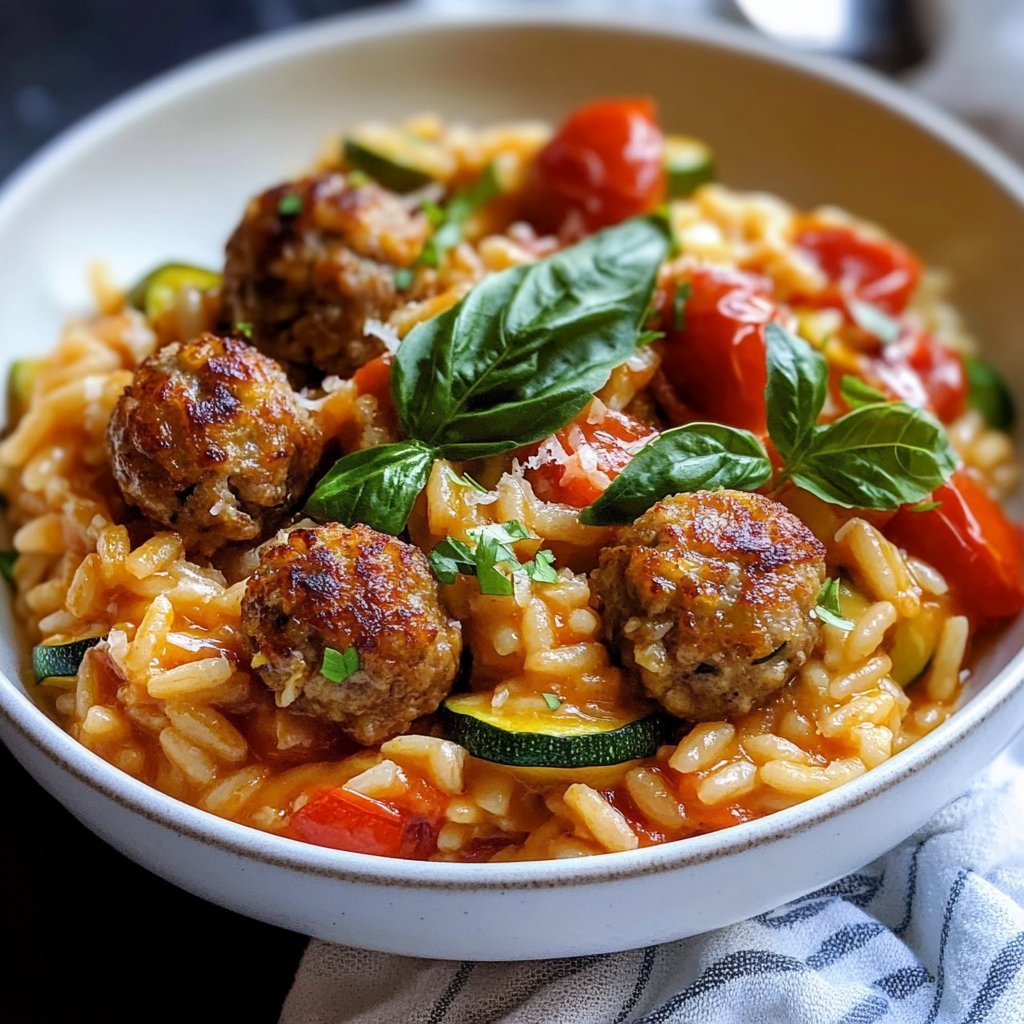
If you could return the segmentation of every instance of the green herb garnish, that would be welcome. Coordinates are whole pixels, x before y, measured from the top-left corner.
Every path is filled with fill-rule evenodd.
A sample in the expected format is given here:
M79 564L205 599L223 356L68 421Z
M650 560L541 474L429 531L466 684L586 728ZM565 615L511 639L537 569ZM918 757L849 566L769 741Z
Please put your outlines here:
M395 270L393 274L393 283L396 291L406 291L411 288L414 282L414 270L409 267L402 267Z
M544 692L540 694L549 710L553 711L557 711L565 699L553 693Z
M520 572L536 582L554 583L559 578L555 570L553 553L547 550L539 550L533 559L525 563L520 563L513 546L516 542L531 538L531 534L520 522L514 520L501 524L491 524L467 530L474 546L452 537L445 538L430 552L429 559L439 580L446 584L454 583L458 575L476 576L481 593L489 595L505 596L513 594L514 588L512 576Z
M238 321L234 323L234 332L244 337L248 340L252 340L253 336L254 328L252 323L247 321Z
M888 396L859 378L851 375L844 375L841 380L840 387L841 396L852 410L863 406L889 402L890 400Z
M325 647L321 668L321 674L331 682L337 684L342 683L360 669L360 661L358 652L354 646L349 646L342 652L330 647Z
M502 192L493 164L488 164L478 180L470 186L454 195L444 208L430 201L421 205L433 229L416 262L421 265L435 268L439 266L445 254L461 241L464 223L476 212Z
M836 578L827 578L823 584L818 596L814 614L823 622L848 632L854 628L855 622L843 616L840 603L840 581Z
M457 486L474 490L481 493L488 493L487 489L468 473L459 474L447 466L446 474L449 480Z
M14 570L15 564L18 558L18 552L11 550L0 551L0 575L9 583L14 583Z
M300 194L292 192L287 192L278 199L277 211L280 216L287 217L292 217L297 216L302 213L304 205L303 197Z
M772 441L785 466L772 483L775 488L788 480L827 502L850 508L889 510L924 499L950 476L956 460L942 426L927 411L889 400L866 385L847 387L845 394L860 402L850 413L825 426L817 423L825 401L828 369L825 359L805 342L771 322L765 328L767 348L767 426ZM656 502L672 494L717 487L752 490L768 482L772 468L761 442L750 432L708 423L696 423L667 431L641 449L598 500L581 513L581 522L597 525L614 525L629 522Z
M461 460L501 453L547 437L578 414L605 383L613 369L632 355L668 243L666 231L659 218L637 218L593 235L543 261L519 266L483 278L459 304L412 329L397 351L391 377L391 392L405 441L356 452L340 459L316 487L306 509L313 518L353 524L358 521L390 533L401 532L437 456Z
M875 306L862 300L852 298L847 300L847 307L854 321L862 330L878 339L885 346L898 340L902 332L902 327L899 321Z
M980 412L988 425L996 430L1009 431L1015 422L1015 410L1013 398L1001 376L992 366L983 360L973 356L966 356L964 362L968 385L967 406Z

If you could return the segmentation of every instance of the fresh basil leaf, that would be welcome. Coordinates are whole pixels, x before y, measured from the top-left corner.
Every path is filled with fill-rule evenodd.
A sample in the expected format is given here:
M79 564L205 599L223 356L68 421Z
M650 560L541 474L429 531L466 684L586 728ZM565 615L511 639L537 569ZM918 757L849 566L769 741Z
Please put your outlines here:
M459 574L474 575L476 571L476 563L473 551L463 542L455 538L447 537L437 544L429 555L429 560L439 581L445 584L453 584Z
M580 522L591 525L617 525L631 522L658 501L673 494L719 488L753 490L765 483L771 476L772 467L764 448L752 433L714 423L694 423L668 430L642 448L597 500L580 513Z
M363 523L385 533L396 535L404 529L416 497L426 484L436 452L418 441L405 441L357 451L341 458L319 482L306 504L306 512L315 520L340 522L350 526Z
M337 684L342 683L360 669L360 661L358 652L354 646L350 646L341 652L328 646L324 650L320 673L331 682Z
M501 190L493 163L487 165L479 179L463 191L456 193L443 209L434 204L424 208L428 218L435 230L427 240L416 262L420 265L438 268L444 255L461 241L463 224L478 210L500 194Z
M868 384L860 378L850 375L844 375L841 380L840 389L841 396L852 410L863 406L890 402L890 397Z
M801 449L816 424L825 402L828 372L826 360L804 340L792 334L773 321L765 326L767 362L767 381L765 393L768 432L780 455L787 462Z
M553 693L543 692L541 696L549 710L554 711L559 709L565 698L559 696Z
M18 552L13 550L4 550L0 552L0 576L9 583L14 583L14 568L18 558Z
M862 300L851 298L847 302L847 307L854 321L862 330L878 339L885 346L898 340L902 332L902 327L899 321L875 306Z
M547 549L537 550L535 558L523 564L523 570L531 581L546 583L555 583L560 580L557 571L554 567L554 553Z
M612 369L631 355L669 242L664 224L654 217L634 219L595 234L545 260L508 269L484 278L455 307L413 328L398 349L390 382L403 433L436 447L451 458L473 458L497 453L544 438L573 418L606 381Z
M827 578L824 582L818 596L815 610L815 614L821 621L848 632L854 628L855 622L843 616L840 601L840 584L838 578Z
M967 405L981 413L986 423L992 428L1003 431L1011 430L1015 420L1015 408L1013 398L1001 376L988 362L973 356L967 356L964 360L968 385Z
M827 502L847 507L880 510L893 510L926 497L946 480L955 468L955 458L944 429L929 413L901 402L891 402L857 408L829 425L815 428L805 450L787 468L787 473L796 484Z

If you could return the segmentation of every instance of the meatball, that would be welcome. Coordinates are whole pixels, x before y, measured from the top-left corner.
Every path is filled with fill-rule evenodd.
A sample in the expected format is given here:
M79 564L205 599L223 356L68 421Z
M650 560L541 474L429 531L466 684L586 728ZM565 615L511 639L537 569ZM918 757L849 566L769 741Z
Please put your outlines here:
M107 445L113 472L125 500L162 525L178 532L191 552L207 556L226 543L256 540L278 524L304 492L322 452L321 430L300 403L277 363L238 339L205 334L192 341L166 346L141 364L113 411L107 430Z
M616 544L603 550L592 579L603 606L607 637L620 654L624 668L673 715L690 720L709 720L745 713L763 702L786 683L807 659L818 639L818 623L811 615L825 576L824 548L807 527L783 506L759 494L730 491L706 491L672 497L655 505L621 533Z
M360 524L350 528L334 523L309 529L297 528L261 553L260 565L248 581L242 607L242 626L254 649L253 665L266 685L276 692L277 705L334 722L357 741L368 746L405 731L416 718L436 710L457 676L462 645L460 625L441 608L437 585L424 554L414 546ZM327 647L343 654L353 647L358 656L358 669L340 682L333 682L320 671Z
M430 229L424 213L410 210L396 195L371 182L353 187L341 173L329 172L271 189L252 200L228 243L223 292L225 314L235 321L251 323L253 341L261 350L283 361L346 377L383 350L380 341L364 336L364 324L368 318L384 319L408 298L395 285L395 268L410 266L419 254Z

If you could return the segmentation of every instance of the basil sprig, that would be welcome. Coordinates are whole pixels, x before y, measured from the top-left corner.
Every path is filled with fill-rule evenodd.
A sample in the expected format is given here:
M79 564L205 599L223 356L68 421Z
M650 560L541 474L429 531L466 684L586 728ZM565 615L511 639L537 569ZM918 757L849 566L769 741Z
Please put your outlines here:
M884 394L853 378L845 378L841 390L852 411L827 425L817 423L826 399L828 371L826 360L803 341L773 322L766 325L767 371L767 430L785 468L773 480L773 488L788 480L827 502L851 508L890 510L922 500L949 477L955 467L955 457L943 428L927 411L889 400ZM771 478L771 464L763 446L752 433L715 424L695 423L664 432L640 451L596 502L580 513L581 522L596 525L616 525L630 522L658 501L672 494L719 487L753 491Z
M846 632L851 631L855 625L853 621L843 615L840 600L841 596L840 581L836 578L826 578L819 592L814 611L818 619Z
M444 255L461 241L464 223L477 211L501 193L501 188L492 162L486 167L478 180L463 190L455 194L443 208L434 203L424 204L424 210L433 229L416 261L417 265L438 267Z
M922 500L949 477L957 465L944 428L930 413L902 402L881 400L857 405L850 413L825 426L816 424L824 403L828 371L826 360L803 341L773 322L765 328L768 367L769 435L785 461L785 472L775 481L776 487L786 479L831 504L852 508L891 510ZM795 366L812 383L793 385L789 368ZM772 398L790 410L788 414L771 413ZM857 398L862 403L867 393L859 387ZM821 399L805 400L809 390Z
M503 452L545 438L576 416L634 349L669 242L664 221L653 217L633 219L593 235L541 262L518 266L482 279L457 306L413 328L399 347L392 371L391 392L405 441L356 452L341 458L318 484L307 504L307 512L316 519L366 524L392 534L402 531L436 457L467 459Z

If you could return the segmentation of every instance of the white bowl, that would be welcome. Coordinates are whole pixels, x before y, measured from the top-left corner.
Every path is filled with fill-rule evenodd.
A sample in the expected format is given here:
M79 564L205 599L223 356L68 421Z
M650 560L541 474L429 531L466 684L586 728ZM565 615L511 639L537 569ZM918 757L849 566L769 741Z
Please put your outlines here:
M973 134L894 87L853 69L783 54L745 35L719 28L668 29L561 18L463 18L445 21L392 13L313 25L195 63L115 104L65 136L10 181L0 200L0 302L4 359L51 346L65 316L85 305L84 269L92 258L104 257L123 281L167 257L214 262L248 195L303 166L326 133L367 117L395 117L426 109L479 122L521 117L557 117L578 101L600 94L643 93L657 97L665 125L709 139L727 183L775 192L804 205L833 201L878 221L957 277L956 299L1011 380L1022 380L1018 276L1024 263L1024 178L1009 162ZM266 921L340 942L413 955L499 960L595 953L664 941L720 926L769 909L859 867L904 838L958 791L1009 741L1024 713L1024 622L1015 622L983 655L961 710L921 742L841 789L758 821L680 843L581 860L490 865L406 862L332 851L257 832L183 805L119 772L68 737L31 702L22 683L26 657L5 601L0 609L0 735L31 773L89 827L138 862L196 894Z

